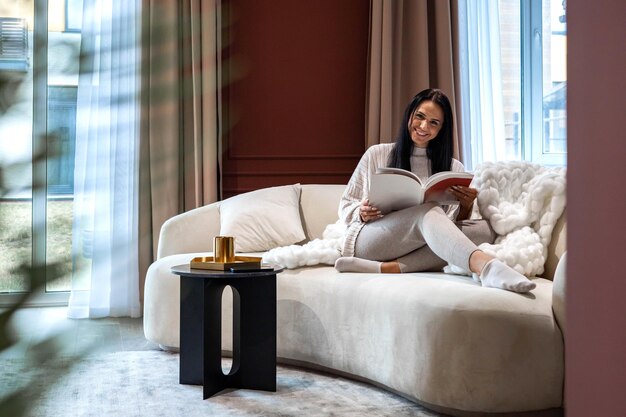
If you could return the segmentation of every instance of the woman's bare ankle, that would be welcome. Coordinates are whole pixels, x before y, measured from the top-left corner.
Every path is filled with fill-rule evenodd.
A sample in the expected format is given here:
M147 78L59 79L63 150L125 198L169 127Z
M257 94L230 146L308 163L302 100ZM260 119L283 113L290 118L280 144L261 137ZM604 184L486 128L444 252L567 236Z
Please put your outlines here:
M469 265L471 272L473 272L480 275L480 274L487 262L493 259L493 257L480 250L475 250L470 256L469 261Z
M396 259L392 261L382 262L381 267L381 272L384 273L401 273L401 271L399 263Z

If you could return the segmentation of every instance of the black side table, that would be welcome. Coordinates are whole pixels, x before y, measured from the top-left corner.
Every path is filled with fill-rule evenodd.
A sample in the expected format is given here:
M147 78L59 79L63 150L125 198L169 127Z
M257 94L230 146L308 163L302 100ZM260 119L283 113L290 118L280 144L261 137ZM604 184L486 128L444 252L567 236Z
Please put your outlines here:
M276 274L282 272L282 268L276 266L270 271L256 271L238 272L191 269L187 264L172 267L171 272L181 277L180 301L180 357L179 380L181 384L203 385L203 398L206 399L227 388L243 388L276 392ZM233 360L231 370L227 375L223 373L221 365L221 328L222 294L226 286L233 288Z

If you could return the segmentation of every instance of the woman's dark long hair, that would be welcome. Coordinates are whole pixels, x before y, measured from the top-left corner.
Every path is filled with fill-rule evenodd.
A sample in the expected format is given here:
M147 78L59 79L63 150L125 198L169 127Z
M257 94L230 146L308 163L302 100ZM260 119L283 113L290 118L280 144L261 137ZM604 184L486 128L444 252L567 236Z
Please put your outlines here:
M410 163L410 159L414 144L410 136L408 125L416 108L424 101L429 100L439 105L443 111L444 119L440 130L437 136L428 142L427 149L427 155L431 163L431 174L443 171L449 171L451 168L453 152L453 115L451 106L448 97L440 89L427 89L418 93L406 107L398 135L387 162L387 166L411 170Z

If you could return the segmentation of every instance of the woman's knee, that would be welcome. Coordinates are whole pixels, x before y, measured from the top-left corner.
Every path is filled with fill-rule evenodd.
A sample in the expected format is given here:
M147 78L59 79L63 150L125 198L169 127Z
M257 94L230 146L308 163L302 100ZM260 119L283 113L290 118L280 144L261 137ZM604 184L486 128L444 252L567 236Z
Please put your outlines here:
M435 227L443 222L451 222L450 218L446 214L444 210L438 205L435 203L426 203L417 207L421 207L420 214L417 216L418 224L421 230L431 225Z

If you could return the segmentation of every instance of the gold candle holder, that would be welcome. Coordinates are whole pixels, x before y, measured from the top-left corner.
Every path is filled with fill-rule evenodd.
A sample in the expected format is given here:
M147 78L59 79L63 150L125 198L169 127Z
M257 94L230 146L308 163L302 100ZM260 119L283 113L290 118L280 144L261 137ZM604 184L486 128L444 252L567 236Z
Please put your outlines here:
M226 236L215 236L214 239L214 261L217 262L222 263L235 262L235 256L234 237Z

